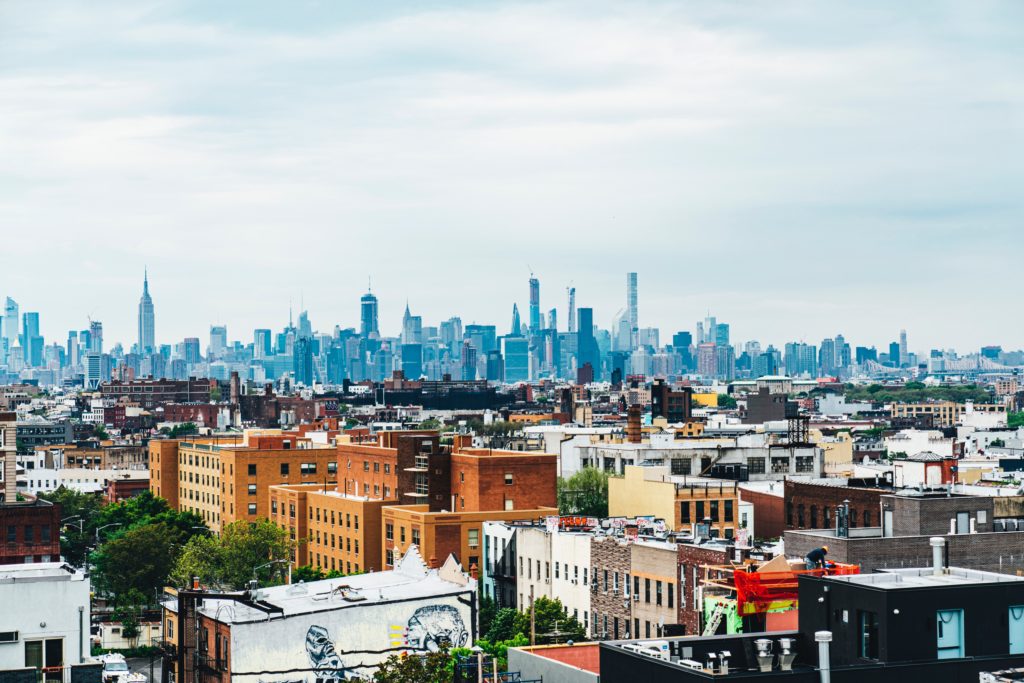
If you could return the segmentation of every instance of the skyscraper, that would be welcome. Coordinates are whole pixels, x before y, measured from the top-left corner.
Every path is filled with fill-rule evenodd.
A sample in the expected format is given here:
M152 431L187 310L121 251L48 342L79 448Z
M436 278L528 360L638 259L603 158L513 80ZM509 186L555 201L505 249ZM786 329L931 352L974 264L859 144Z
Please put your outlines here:
M227 328L223 325L215 325L210 327L210 337L209 350L208 354L211 361L223 357L225 354L227 346Z
M103 354L103 331L102 322L90 320L89 328L88 347L89 351L99 354Z
M368 289L367 293L362 296L360 301L361 307L361 317L360 334L364 337L379 337L378 316L378 301L376 296Z
M155 320L153 303L148 288L148 272L144 270L144 286L138 309L138 349L140 354L145 355L153 354L155 348L154 338L155 334Z
M908 353L907 333L905 329L901 329L899 337L899 358L897 364L896 362L897 367L907 363L909 358Z
M38 312L25 312L22 317L21 344L23 351L25 364L30 367L38 367L42 365L43 357L43 339L39 332L40 328Z
M19 304L11 298L7 296L4 311L4 328L3 333L6 340L8 349L12 348L19 337Z
M513 307L511 327L509 334L511 336L519 336L521 333L521 320L517 304L513 303Z
M600 381L601 375L600 351L594 334L593 323L593 308L578 308L578 315L579 326L578 335L578 367L582 367L585 363L590 363L593 369L594 381Z
M254 332L254 339L253 356L257 359L262 359L266 358L272 354L271 341L271 330L267 329L256 329Z
M638 341L637 337L639 329L638 324L638 305L637 276L637 272L630 272L626 274L627 294L627 313L631 337L631 348L636 348Z
M538 278L532 277L529 280L529 332L534 333L542 327L540 319L540 295L539 291L540 287Z
M574 333L577 331L576 322L577 317L575 301L575 288L571 286L568 289L568 333Z

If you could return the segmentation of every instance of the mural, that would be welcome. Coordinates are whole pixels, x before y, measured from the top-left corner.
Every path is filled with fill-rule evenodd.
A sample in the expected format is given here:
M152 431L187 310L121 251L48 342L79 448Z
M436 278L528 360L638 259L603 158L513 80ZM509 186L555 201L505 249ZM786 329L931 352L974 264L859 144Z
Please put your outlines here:
M344 680L347 678L345 669L326 628L318 625L312 625L307 632L305 642L305 648L311 666L316 670L316 683L331 683Z
M459 610L451 605L432 605L418 608L408 621L406 641L409 647L417 650L437 651L443 642L450 647L463 647L467 645L469 635Z
M445 642L451 647L471 646L472 602L468 591L465 597L457 595L433 596L423 600L398 603L363 604L355 608L328 609L278 620L236 623L232 627L232 683L340 683L368 678L383 660L395 653L436 651Z

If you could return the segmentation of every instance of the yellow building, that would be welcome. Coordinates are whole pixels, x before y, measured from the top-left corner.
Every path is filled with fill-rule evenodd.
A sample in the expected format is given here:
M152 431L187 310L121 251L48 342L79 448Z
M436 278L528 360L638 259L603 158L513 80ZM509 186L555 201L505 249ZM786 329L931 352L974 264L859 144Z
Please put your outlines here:
M652 467L627 465L624 475L609 477L609 516L617 517L653 516L664 520L674 530L692 530L694 525L708 518L720 537L732 538L739 525L737 482L699 477L671 475L667 466Z
M809 441L824 449L824 476L850 477L853 472L853 439L850 433L845 431L838 432L835 436L825 437L819 429L809 429Z
M693 393L691 398L694 405L698 405L702 407L717 407L719 394L714 392L702 393L697 393Z
M896 403L890 404L891 417L896 418L912 418L932 415L934 427L950 427L955 426L966 409L965 404L956 403L951 401L935 401L924 403ZM1005 412L1007 407L1003 404L981 404L975 403L972 408L976 412Z

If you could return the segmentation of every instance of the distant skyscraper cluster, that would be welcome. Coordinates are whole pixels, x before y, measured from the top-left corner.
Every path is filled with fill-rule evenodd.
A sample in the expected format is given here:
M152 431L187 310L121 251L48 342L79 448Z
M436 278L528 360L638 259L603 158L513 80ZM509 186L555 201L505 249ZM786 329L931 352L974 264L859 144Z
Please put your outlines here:
M304 385L388 380L400 373L406 380L484 380L511 383L551 379L621 382L633 377L691 378L700 381L724 381L784 374L794 377L851 377L858 373L882 377L927 363L931 372L974 367L992 369L1001 363L1024 364L1019 352L1004 353L1000 346L986 346L980 355L959 359L954 352L933 350L925 360L910 352L905 329L881 352L874 347L851 346L841 334L813 343L792 340L777 348L751 339L740 344L733 341L729 324L709 314L688 330L679 330L663 340L658 328L641 327L638 273L626 272L623 304L607 329L597 324L592 306L577 307L577 289L570 284L565 290L565 329L559 329L558 305L543 312L540 279L531 273L527 283L527 321L521 320L519 304L514 301L506 334L493 324L464 324L457 315L431 326L413 312L413 302L407 301L394 337L381 330L379 300L369 287L359 300L359 328L332 325L329 331L318 332L305 309L278 331L269 326L253 330L251 341L231 340L227 325L211 324L206 344L197 336L170 343L157 343L154 306L146 271L137 310L138 340L127 350L119 343L105 349L102 322L90 319L84 328L68 332L66 343L44 344L38 312L22 312L16 300L7 296L0 322L0 382L35 381L43 385L68 383L94 387L108 379L208 377L225 380L234 372L250 381Z

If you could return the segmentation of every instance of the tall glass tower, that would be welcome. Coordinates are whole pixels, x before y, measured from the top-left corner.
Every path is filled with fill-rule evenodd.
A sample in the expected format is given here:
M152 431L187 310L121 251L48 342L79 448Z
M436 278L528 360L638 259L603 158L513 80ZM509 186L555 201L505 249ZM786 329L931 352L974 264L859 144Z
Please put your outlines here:
M139 353L143 355L150 355L155 351L154 332L155 319L153 302L148 289L148 272L144 270L144 286L142 295L140 299L138 313L138 343Z
M361 321L360 334L364 337L368 337L372 335L379 336L378 319L378 298L369 291L361 297Z

